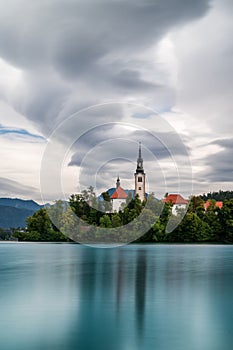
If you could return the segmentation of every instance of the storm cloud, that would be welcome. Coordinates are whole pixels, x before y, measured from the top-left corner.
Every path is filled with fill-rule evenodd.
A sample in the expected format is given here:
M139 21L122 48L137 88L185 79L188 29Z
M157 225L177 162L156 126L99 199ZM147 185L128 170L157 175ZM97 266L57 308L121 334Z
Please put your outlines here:
M131 162L135 162L138 140L143 143L147 175L158 173L151 182L158 189L160 179L164 176L157 166L161 162L166 163L165 169L169 168L169 160L173 155L186 172L186 159L191 156L196 190L201 190L206 183L222 185L232 183L231 177L232 171L231 161L232 147L231 142L233 106L232 102L233 46L231 37L233 10L231 0L106 0L44 0L40 1L11 0L0 4L0 113L2 126L16 130L22 129L49 141L54 132L75 113L82 111L72 127L64 127L56 141L69 146L70 156L66 163L70 171L80 167L84 158L90 160L86 170L92 175L106 161L109 167L103 166L106 177L115 174L122 158L122 175L130 180ZM146 106L154 112L137 109L127 114L123 105L128 103L140 106ZM172 190L177 181L172 177L175 170L171 167L167 174L167 186ZM174 128L163 130L157 122L156 112ZM127 123L140 126L137 130L117 129L116 123ZM32 179L39 176L31 171L31 182L29 175L22 186L34 188ZM2 152L12 152L14 143L9 140ZM42 150L36 155L39 169ZM18 182L17 175L13 173L11 165L11 178ZM101 150L101 163L94 152ZM189 191L189 176L183 179ZM6 164L1 178L7 178ZM216 151L208 153L210 147L216 147ZM103 177L97 181L104 186ZM23 164L27 168L30 173L30 164ZM128 141L128 147L119 139ZM24 145L28 153L29 142ZM10 187L17 193L17 186ZM149 155L155 155L155 162ZM119 159L111 164L113 158ZM2 182L2 188L8 184ZM105 141L106 148L101 147Z
M125 94L150 94L167 94L160 87L164 84L156 79L156 71L152 78L143 77L146 58L142 56L161 39L160 38L174 27L181 26L190 21L205 15L209 8L209 1L200 0L196 1L169 0L151 1L140 0L136 1L127 0L121 1L51 1L33 2L25 0L11 0L6 4L0 5L0 55L7 62L23 71L23 91L14 91L10 97L16 109L37 123L44 132L52 129L52 125L65 104L69 104L72 96L76 94L73 111L81 107L110 98L125 99Z

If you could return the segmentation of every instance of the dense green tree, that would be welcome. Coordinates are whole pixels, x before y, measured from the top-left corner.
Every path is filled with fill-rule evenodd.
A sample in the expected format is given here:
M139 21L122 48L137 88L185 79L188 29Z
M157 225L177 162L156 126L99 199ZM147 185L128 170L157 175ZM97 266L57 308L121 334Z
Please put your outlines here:
M122 226L122 221L120 215L118 213L114 213L111 218L112 227L115 228L121 226Z
M216 200L217 201L221 201L228 200L233 198L233 191L224 191L220 190L217 192L210 192L206 194L201 195L200 197L205 201L212 199Z
M204 202L201 198L200 196L192 196L189 203L188 211L196 214L200 217L202 218L204 214Z
M136 195L135 198L130 201L127 207L131 210L134 210L135 211L137 215L139 215L141 211L143 206L141 200L140 200L138 195Z
M26 222L27 226L26 232L31 234L34 233L39 233L40 235L41 240L44 241L48 240L51 234L52 227L50 219L47 213L46 209L40 209L37 211L30 217L29 217Z
M45 209L40 209L27 219L27 226L25 231L19 230L14 232L14 236L20 240L39 241L66 241L70 237L75 240L80 241L101 241L106 240L101 231L98 227L107 228L112 228L112 233L108 235L108 240L111 241L117 240L122 242L137 239L137 242L178 242L182 243L207 242L233 243L233 199L229 199L225 200L222 209L217 208L215 204L215 200L211 200L208 208L204 211L204 203L201 197L195 196L191 198L187 214L182 211L178 211L177 216L172 215L172 205L163 201L156 201L153 194L148 195L147 202L141 202L137 195L133 200L130 193L127 199L127 205L120 210L119 213L105 212L108 207L101 207L101 204L96 197L93 187L90 187L79 194L70 195L69 204L58 200L48 211ZM111 203L109 194L105 192L102 195L107 205ZM10 239L4 232L0 231L0 239ZM143 230L147 232L142 237L138 238L138 234ZM227 193L217 193L222 196ZM230 190L226 195L230 195Z
M63 215L68 205L68 203L61 200L57 200L54 204L47 208L46 209L52 224L52 229L55 231L59 231L60 225L61 227L61 222Z
M132 194L133 193L129 192L127 197L126 200L126 204L128 207L128 205L132 200Z
M87 203L82 194L72 194L69 199L69 203L71 207L75 213L79 218L81 218L85 215L87 217L89 213L90 209L89 205Z
M38 241L36 240L45 241L67 241L68 239L63 234L58 231L54 231L52 227L52 224L47 212L46 209L39 209L39 210L35 212L32 216L27 219L27 225L24 237L24 240L29 240Z
M167 240L171 242L185 242L183 243L201 242L208 241L210 237L211 231L211 230L208 224L202 221L197 215L197 214L191 212L187 212L185 216L179 226L172 232L167 235Z
M75 241L77 241L79 237L78 238L79 228L79 220L78 218L75 214L70 206L69 205L63 213L62 213L60 230L65 236Z
M218 215L220 227L219 232L219 240L223 242L229 243L233 243L233 199L229 199L231 200L225 200L223 203L223 208L220 210L218 210Z
M106 228L110 228L112 227L111 220L109 215L106 214L104 215L100 218L100 227Z
M104 212L111 212L112 208L111 198L108 192L104 192L102 193L103 201L99 201L99 209Z
M147 200L145 204L146 208L151 210L154 214L159 215L161 214L164 204L164 202L160 201L159 201L156 199L155 198L154 193L152 193L148 195Z
M163 226L166 227L170 218L172 214L172 205L169 203L162 203L163 205L162 212L160 216L160 221Z
M153 241L156 242L164 242L166 240L165 227L163 223L161 222L160 217L154 224L152 228L153 236Z

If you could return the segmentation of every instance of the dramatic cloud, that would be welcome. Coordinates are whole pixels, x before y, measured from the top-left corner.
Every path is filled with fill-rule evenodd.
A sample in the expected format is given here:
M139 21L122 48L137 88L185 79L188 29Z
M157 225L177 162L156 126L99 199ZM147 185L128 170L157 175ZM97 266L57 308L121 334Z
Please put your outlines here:
M208 179L212 182L223 183L223 182L232 183L233 175L233 165L232 161L233 147L233 140L231 139L220 139L215 141L211 144L217 145L221 147L221 150L219 151L215 154L213 154L206 159L206 164L208 165L209 169L209 170L206 175Z
M202 191L203 187L218 182L218 187L231 186L231 146L220 142L231 138L233 105L232 101L233 47L231 35L233 28L233 9L231 0L124 0L120 1L48 0L37 1L21 0L10 0L0 4L0 117L1 155L3 160L2 177L21 182L22 186L39 188L40 166L46 139L52 140L52 133L56 134L56 143L67 147L65 178L67 184L66 193L75 189L76 174L83 169L85 157L85 180L89 182L89 176L100 172L96 182L101 190L115 180L116 172L121 163L121 175L130 187L131 168L135 169L135 153L138 141L142 141L145 159L145 168L154 191L158 191L166 175L166 186L171 190L180 186L176 180L176 171L172 164L180 163L183 185L190 192L189 171L186 160L189 156L192 162L195 192ZM137 108L129 111L120 102L146 106L158 112L173 128L166 128L158 123L156 113ZM61 126L74 113L81 110L80 115L74 123ZM117 127L114 123L127 123L139 127L135 129ZM119 139L129 140L127 145ZM168 160L174 156L174 163Z
M20 183L19 182L0 177L0 196L3 197L11 197L9 196L15 197L13 196L25 197L25 198L38 196L37 191L37 189L33 187L23 185Z
M209 1L184 1L178 0L144 1L133 1L129 0L121 1L53 1L31 2L23 0L11 0L8 4L0 5L0 55L7 62L22 71L22 81L25 91L14 91L11 97L15 107L40 125L48 124L51 131L51 119L54 120L73 94L77 94L74 109L97 101L102 102L110 98L124 99L133 95L141 100L141 94L166 95L161 81L157 81L156 71L148 78L144 77L144 67L148 61L148 50L154 47L160 38L174 27L180 26L205 14L209 7Z

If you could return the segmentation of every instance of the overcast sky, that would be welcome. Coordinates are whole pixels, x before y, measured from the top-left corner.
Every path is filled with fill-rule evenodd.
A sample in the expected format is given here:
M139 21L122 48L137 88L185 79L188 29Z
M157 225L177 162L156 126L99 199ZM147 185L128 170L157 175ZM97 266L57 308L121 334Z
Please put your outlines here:
M61 187L66 197L90 184L95 186L97 192L115 186L116 177L120 175L122 188L133 188L138 145L141 140L148 189L160 197L166 192L181 192L184 196L222 189L232 189L233 163L233 134L233 2L229 0L94 0L43 0L39 1L21 0L9 0L0 4L0 153L1 157L0 196L28 198L40 201L40 180L42 168L42 184L47 178L47 183L42 190L45 201L61 198ZM48 153L49 142L54 144Z

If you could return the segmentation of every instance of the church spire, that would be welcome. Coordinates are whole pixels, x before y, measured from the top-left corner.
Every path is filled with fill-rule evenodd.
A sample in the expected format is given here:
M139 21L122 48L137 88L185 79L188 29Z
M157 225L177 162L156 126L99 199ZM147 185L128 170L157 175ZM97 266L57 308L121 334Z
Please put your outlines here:
M139 152L137 162L137 166L136 173L144 173L143 165L143 161L141 147L141 142L139 142Z
M117 180L116 184L116 188L118 188L120 185L120 181L119 174Z
M139 142L139 158L142 158L141 153L141 142Z
M139 198L142 202L143 201L146 199L145 184L145 179L146 175L144 171L143 164L142 152L141 147L141 142L139 142L139 148L137 162L137 166L135 174L134 173L135 179L135 197L137 194Z

